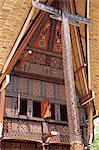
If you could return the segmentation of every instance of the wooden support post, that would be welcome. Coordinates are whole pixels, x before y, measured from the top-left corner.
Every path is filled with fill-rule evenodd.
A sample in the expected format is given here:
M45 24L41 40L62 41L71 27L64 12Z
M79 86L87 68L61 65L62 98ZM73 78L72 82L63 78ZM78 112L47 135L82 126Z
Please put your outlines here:
M88 102L90 103L87 105L89 105L89 109L88 122L88 135L87 140L88 138L88 144L91 144L93 139L93 106L92 102Z
M62 47L63 63L64 78L65 82L65 88L66 98L67 106L68 122L70 134L70 138L71 150L76 150L74 149L80 150L78 149L83 150L83 146L82 141L80 129L79 114L78 108L77 105L77 99L75 87L74 76L73 69L72 54L71 41L70 36L70 32L69 27L68 18L65 17L64 12L62 16L63 18L62 26L61 29L62 43Z
M5 79L2 83L2 85L0 89L1 94L0 107L0 139L2 137L3 127L3 123L4 111L5 97L5 89L8 84L9 84L10 80L10 75L7 74Z
M3 127L3 123L4 111L5 97L5 90L4 88L1 92L1 96L0 107L0 138L2 138Z
M89 144L93 143L92 142L93 136L93 105L91 101L90 103L90 139Z

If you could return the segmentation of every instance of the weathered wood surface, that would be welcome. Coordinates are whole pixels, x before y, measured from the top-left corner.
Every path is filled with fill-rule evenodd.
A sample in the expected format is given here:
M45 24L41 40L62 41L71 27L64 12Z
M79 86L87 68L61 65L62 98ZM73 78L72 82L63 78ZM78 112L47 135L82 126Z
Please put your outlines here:
M18 0L14 1L15 0L1 0L0 3L0 11L1 9L0 16L0 71L1 71L8 56L18 35L22 27L28 13L30 9L32 0L26 0L22 1ZM99 44L99 6L99 1L97 0L90 0L90 19L91 17L94 21L94 24L90 26L90 47L91 65L91 73L92 87L96 94L95 102L96 106L96 110L97 108L99 111L99 100L98 102L99 96L99 52L98 48ZM79 15L84 15L84 6L85 0L81 1L82 0L76 0L77 11ZM84 50L85 50L85 34L86 33L82 32L82 38ZM84 25L82 25L80 29L80 30L84 31Z

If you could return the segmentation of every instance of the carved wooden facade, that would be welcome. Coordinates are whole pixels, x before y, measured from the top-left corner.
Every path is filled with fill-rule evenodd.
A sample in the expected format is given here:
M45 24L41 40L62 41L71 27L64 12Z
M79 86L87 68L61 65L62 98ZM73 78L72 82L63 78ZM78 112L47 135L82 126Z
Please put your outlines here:
M51 131L57 131L58 135L57 136L50 139L50 143L56 143L65 144L69 145L69 132L68 123L65 121L61 121L60 106L62 106L66 105L65 94L63 79L62 60L61 56L53 56L53 53L49 55L49 53L45 55L46 54L38 53L34 51L33 52L27 60L27 61L22 64L19 68L16 64L12 72L10 84L8 85L6 89L5 108L4 130L3 134L4 138L4 139L23 140L39 142L43 143L42 142L42 134L47 133ZM55 118L54 120L52 119L44 121L44 119L35 117L33 115L33 102L40 102L44 100L44 99L48 99L51 104L54 104L55 114ZM19 115L18 112L18 97L19 93L21 98L22 99L27 102L27 110L26 115Z
M3 125L3 135L1 143L1 149L4 150L6 149L21 150L35 149L33 150L43 149L39 145L44 142L43 139L43 135L51 132L52 131L57 131L57 135L50 138L48 148L51 150L53 149L58 150L69 150L72 144L80 144L87 145L87 137L88 127L87 122L89 110L89 106L83 106L81 105L86 98L90 93L87 83L87 68L84 66L86 54L83 54L83 44L86 45L85 40L82 45L82 40L80 36L81 31L77 28L67 23L67 26L70 27L70 34L68 33L71 39L66 39L66 45L64 45L64 38L63 25L61 22L51 19L48 14L44 14L40 17L42 17L41 22L38 21L36 28L34 22L31 23L28 30L22 40L16 52L21 49L19 56L13 66L10 70L10 82L6 89L5 100L4 114ZM52 107L51 114L51 118L45 119L41 118L41 102L46 99L48 100ZM54 1L51 5L59 9L60 7L58 3ZM70 50L68 54L66 48ZM32 30L35 26L35 31ZM71 13L70 7L68 9ZM36 109L37 103L39 105ZM70 46L69 48L64 46ZM68 2L68 7L70 4ZM29 55L29 50L31 52Z
M64 77L63 77L63 63L62 63L61 51L57 53L58 50L58 51L60 46L58 48L57 50L54 49L57 52L52 51L51 47L53 46L51 45L51 41L49 41L50 38L48 36L50 34L48 33L49 31L52 32L50 28L52 28L53 26L55 26L54 28L55 32L58 32L58 34L60 34L60 29L58 29L60 26L59 25L56 21L51 20L52 25L51 25L49 23L48 28L50 29L48 31L43 31L41 29L44 29L44 28L41 27L41 29L37 29L38 30L38 36L35 35L36 37L32 36L31 40L16 64L14 67L10 76L10 82L9 85L6 87L5 112L4 112L4 132L3 132L3 139L7 140L6 139L20 140L19 141L29 141L31 142L34 141L35 144L30 144L30 147L33 146L35 150L38 147L36 143L42 143L42 135L45 134L49 133L50 131L57 131L57 136L53 137L50 139L49 143L50 143L50 148L52 149L51 146L54 143L53 147L55 148L55 143L60 145L60 146L56 146L56 149L62 149L62 147L63 147L63 149L68 149L68 145L69 145L69 128L68 128L68 122L67 121L63 121L61 120L60 106L66 106L66 100L65 100ZM43 101L44 99L48 99L50 103L54 105L55 119L45 120L41 118L38 118L33 116L33 102L40 102ZM26 115L21 115L18 113L18 96L20 94L20 98L23 99L27 104L27 112L26 112ZM55 38L53 37L53 39L55 39L55 42L57 42L57 44L54 44L56 46L60 45L60 36L59 39L56 36L57 33L55 35L52 33L52 35L51 36L55 36ZM28 53L29 50L31 50L32 51L32 54L27 57L26 60L21 63L22 60L24 60L25 55ZM44 42L46 42L44 46L45 46L45 50L43 46L43 41L41 41L41 40L44 40ZM42 32L47 32L48 35L43 35ZM48 49L45 45L49 45L50 48L50 50L47 50ZM12 144L12 147L14 148L15 145ZM39 31L41 30L41 33L39 34ZM9 146L6 146L10 148L11 144ZM46 30L47 27L45 26L45 30ZM42 43L42 45L40 45L40 42ZM49 41L49 44L46 43ZM42 25L43 25L43 22L42 22ZM62 146L62 145L65 145L65 146ZM39 39L37 40L37 38ZM48 38L48 40L46 38ZM65 114L67 116L67 114ZM46 20L46 17L45 20ZM57 27L56 27L57 24ZM33 41L36 41L36 42ZM35 43L38 42L38 43ZM50 26L50 28L49 27ZM22 145L22 143L21 144ZM17 146L16 147L17 148Z

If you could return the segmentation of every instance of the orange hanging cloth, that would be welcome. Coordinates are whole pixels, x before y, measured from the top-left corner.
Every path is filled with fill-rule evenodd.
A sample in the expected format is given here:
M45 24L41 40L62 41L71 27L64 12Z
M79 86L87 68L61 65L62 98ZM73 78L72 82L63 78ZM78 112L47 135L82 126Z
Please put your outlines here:
M50 118L51 116L51 106L49 102L49 100L43 100L41 103L41 118L45 118L43 119L47 118Z

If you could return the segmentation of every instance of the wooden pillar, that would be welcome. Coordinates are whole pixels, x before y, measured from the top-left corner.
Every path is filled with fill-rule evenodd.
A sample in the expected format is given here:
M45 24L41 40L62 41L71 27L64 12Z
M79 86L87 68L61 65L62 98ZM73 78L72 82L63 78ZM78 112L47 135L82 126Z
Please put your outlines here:
M61 28L62 44L62 48L63 64L64 77L65 85L65 91L67 106L68 123L69 127L70 134L70 138L71 150L82 150L83 148L82 140L81 135L80 129L79 114L77 104L77 99L75 87L74 76L73 70L72 53L71 42L70 35L70 31L69 27L68 18L65 17L64 12L62 15L63 19Z
M93 106L92 102L89 102L88 107L89 111L88 112L88 131L87 138L88 142L87 140L87 145L92 143L93 137Z
M0 105L0 139L2 137L3 125L4 109L5 99L5 90L4 88L1 92L1 96Z

